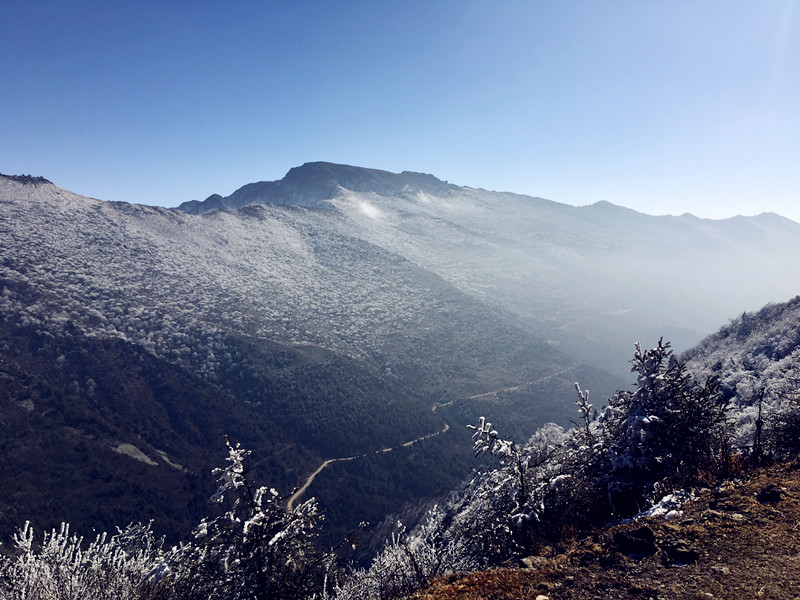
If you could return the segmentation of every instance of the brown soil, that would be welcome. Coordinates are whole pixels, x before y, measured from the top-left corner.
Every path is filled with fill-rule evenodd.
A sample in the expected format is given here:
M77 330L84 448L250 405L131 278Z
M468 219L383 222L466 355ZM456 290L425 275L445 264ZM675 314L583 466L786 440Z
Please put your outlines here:
M562 552L528 559L533 568L501 569L440 578L414 596L416 600L471 600L652 599L664 600L707 599L800 599L800 465L799 461L759 470L745 480L728 482L716 488L699 492L697 499L682 505L683 515L668 521L661 518L644 519L598 531L590 536L575 540ZM656 535L653 553L643 557L628 556L620 551L620 532L632 532L646 526ZM683 551L686 564L675 561L675 547ZM760 502L757 496L765 489L772 489L772 501L762 495Z

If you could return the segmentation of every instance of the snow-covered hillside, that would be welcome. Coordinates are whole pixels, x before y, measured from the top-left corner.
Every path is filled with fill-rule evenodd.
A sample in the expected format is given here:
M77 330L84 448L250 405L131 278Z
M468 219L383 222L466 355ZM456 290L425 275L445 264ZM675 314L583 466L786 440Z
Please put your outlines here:
M129 473L154 504L168 504L162 495L186 495L215 456L207 446L227 433L258 450L269 480L287 491L305 480L320 461L397 446L403 450L348 469L347 481L364 489L359 507L375 518L417 496L442 491L468 468L469 452L460 440L462 416L456 416L448 433L428 443L444 445L432 453L402 444L441 430L453 416L446 405L464 408L469 397L561 375L566 379L561 399L532 383L527 396L532 421L554 418L571 394L567 382L579 366L512 316L481 304L430 271L345 231L348 224L334 207L257 206L196 216L168 209L101 201L79 196L47 182L2 178L0 182L0 340L0 371L7 403L15 413L3 423L5 453L23 466L15 484L25 491L13 506L37 512L53 482L28 463L59 459L57 473L71 489L87 489L101 472L125 472L125 463L137 467ZM354 508L337 473L318 478L309 493L321 495L332 521L342 522ZM85 498L78 493L62 506L71 522L109 527L122 519L97 523ZM126 506L128 518L147 518L154 506L124 502L128 487L113 492L103 506ZM70 464L87 450L100 465L88 470ZM379 459L380 480L367 474Z
M764 451L781 453L787 450L800 451L800 441L796 437L800 422L800 326L800 295L785 303L770 304L755 312L744 313L726 324L685 355L689 368L698 379L714 377L719 379L723 398L730 403L729 416L734 425L735 434L734 445L739 450L751 450L754 445L760 409L764 440ZM792 426L792 440L781 440L781 431L787 424Z
M301 484L326 459L370 455L323 471L307 492L318 496L331 521L342 526L381 517L406 501L447 490L471 467L463 426L487 413L511 435L526 435L548 420L566 424L571 417L576 379L601 397L621 385L635 341L650 346L662 335L680 350L736 313L794 295L800 267L790 260L800 249L800 225L774 215L711 222L690 217L651 217L605 203L576 208L536 198L459 187L421 173L395 173L312 162L292 170L282 181L248 184L227 198L216 195L178 210L84 198L38 178L0 177L0 379L8 413L0 425L4 453L18 466L1 485L16 485L15 500L0 499L0 512L26 506L42 515L101 527L147 517L170 496L187 499L217 459L207 447L226 433L242 438L270 482L286 491ZM56 479L59 487L105 494L102 518L80 492L62 500L63 515L46 503ZM77 466L86 453L95 461L90 469ZM35 470L36 461L53 466L47 475ZM353 504L350 489L361 489L358 506ZM137 506L130 496L150 498ZM191 517L169 514L166 521Z
M796 295L800 278L800 263L793 259L800 251L800 224L773 214L717 220L700 219L690 215L654 217L603 202L578 208L538 198L456 186L422 174L397 174L327 163L309 163L291 170L283 180L258 185L295 186L305 176L325 189L314 197L319 210L309 213L322 227L347 237L357 237L435 273L481 303L516 314L538 332L571 353L600 367L622 373L635 341L652 344L664 335L676 349L688 348L733 315ZM248 185L228 197L238 206L271 201ZM284 193L279 203L293 204L293 196ZM308 195L299 195L296 202L307 204Z

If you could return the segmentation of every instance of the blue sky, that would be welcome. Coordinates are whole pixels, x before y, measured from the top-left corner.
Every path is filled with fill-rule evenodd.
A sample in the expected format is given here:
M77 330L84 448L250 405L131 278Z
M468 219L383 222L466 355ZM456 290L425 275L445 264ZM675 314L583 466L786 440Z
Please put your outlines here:
M68 189L97 198L171 206L217 193L225 195L252 181L280 179L293 165L322 160L389 170L429 172L452 183L528 194L577 205L605 200L652 214L694 214L714 218L773 210L800 222L800 7L797 0L641 1L422 1L148 2L0 0L0 173L41 175Z

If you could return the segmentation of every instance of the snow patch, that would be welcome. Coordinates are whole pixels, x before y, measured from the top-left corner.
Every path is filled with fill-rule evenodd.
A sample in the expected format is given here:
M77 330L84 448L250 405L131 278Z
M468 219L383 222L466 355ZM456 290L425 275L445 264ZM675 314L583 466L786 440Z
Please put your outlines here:
M187 471L184 467L176 463L172 462L164 451L160 450L156 450L162 460L168 465L178 470L183 471Z
M134 459L151 466L158 466L158 463L152 460L134 445L127 443L123 443L111 449L115 452L128 456Z
M677 509L686 502L695 498L691 492L684 490L680 490L664 497L656 504L648 510L638 514L633 520L652 517L661 517L667 520L683 516L683 511Z

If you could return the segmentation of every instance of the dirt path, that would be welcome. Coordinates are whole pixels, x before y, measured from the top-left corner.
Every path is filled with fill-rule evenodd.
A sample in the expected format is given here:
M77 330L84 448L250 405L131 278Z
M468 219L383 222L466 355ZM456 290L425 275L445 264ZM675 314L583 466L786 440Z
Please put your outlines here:
M316 477L320 473L327 467L332 464L338 462L351 461L363 458L375 454L380 454L390 452L398 448L405 447L409 447L418 442L443 434L449 430L449 424L445 424L443 428L439 431L419 437L396 447L385 448L355 456L345 457L325 460L313 473L311 473L302 486L293 493L289 498L287 502L287 510L292 511L295 503L306 491Z
M319 473L333 463L356 460L374 454L379 454L393 451L394 449L404 447L409 447L416 443L439 435L449 430L449 425L445 424L442 430L412 440L394 448L385 448L356 456L345 457L325 460L314 472L310 474L302 486L293 493L289 498L287 502L287 508L290 512L299 498L303 495ZM469 399L487 399L491 397L496 397L497 393L515 391L519 389L524 385L532 385L537 384L558 376L573 368L574 365L528 383L470 397ZM440 407L451 406L455 400L441 404L436 404L432 407L432 411L436 411Z
M534 381L522 384L512 387L505 388L468 397L467 400L496 400L498 394L505 392L513 392L518 390L525 386L529 386L538 384L563 374L573 368L575 367L572 365L553 373L549 374ZM446 407L454 404L460 399L455 399L445 403L435 404L432 409L434 411L441 407Z

